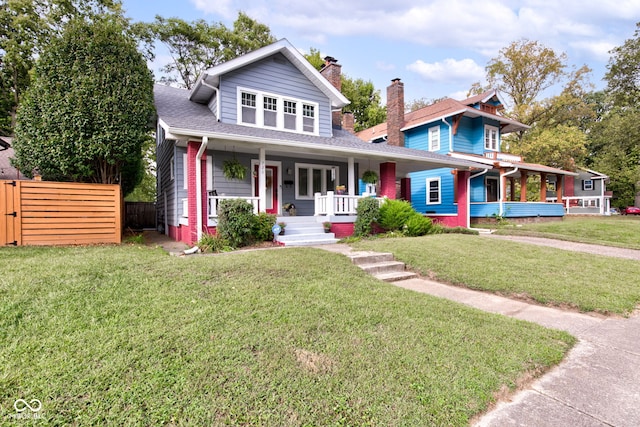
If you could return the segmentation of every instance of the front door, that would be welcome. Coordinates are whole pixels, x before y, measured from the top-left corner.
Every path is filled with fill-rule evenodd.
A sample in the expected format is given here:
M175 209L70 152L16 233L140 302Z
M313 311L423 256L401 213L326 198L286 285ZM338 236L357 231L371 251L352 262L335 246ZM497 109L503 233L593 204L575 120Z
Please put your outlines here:
M487 202L497 202L498 200L498 179L496 178L491 178L487 177L486 180L486 189L487 195L486 193Z
M277 166L273 166L267 165L265 168L266 192L266 204L265 211L270 214L278 214L278 203L279 205L278 196L278 170ZM259 179L258 175L259 165L254 165L254 196L259 197Z

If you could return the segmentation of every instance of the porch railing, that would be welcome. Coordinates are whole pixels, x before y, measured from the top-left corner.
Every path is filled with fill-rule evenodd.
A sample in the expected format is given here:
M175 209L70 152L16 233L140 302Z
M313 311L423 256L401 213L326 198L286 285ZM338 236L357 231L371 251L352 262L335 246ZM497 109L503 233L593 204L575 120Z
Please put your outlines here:
M563 197L562 202L567 213L597 213L604 214L607 209L606 197L600 196L592 196L588 197L580 196L571 196L567 197ZM558 198L554 197L548 197L546 202L556 202Z
M315 201L315 216L326 215L328 216L333 215L356 215L358 203L363 197L361 196L339 195L329 190L325 196L320 193L315 193L314 197ZM382 198L377 198L380 204L384 199Z
M245 200L250 203L253 207L253 213L257 215L259 212L259 197L253 197L231 196L208 196L208 212L210 218L218 218L218 211L220 202L224 200L236 199L240 199Z

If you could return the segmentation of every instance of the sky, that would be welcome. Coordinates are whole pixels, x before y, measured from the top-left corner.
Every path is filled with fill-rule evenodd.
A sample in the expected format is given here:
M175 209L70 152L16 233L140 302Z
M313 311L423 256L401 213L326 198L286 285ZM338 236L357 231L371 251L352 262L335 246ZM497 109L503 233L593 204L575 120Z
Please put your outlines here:
M240 11L268 26L277 39L285 38L304 54L312 48L319 50L322 56L333 56L341 64L343 74L373 82L385 102L386 88L395 77L404 81L405 101L446 97L463 99L474 82L485 83L485 68L491 59L497 57L501 49L520 39L536 40L559 54L566 53L569 67L587 66L592 69L590 80L596 90L606 87L603 79L610 56L609 51L633 37L640 14L640 0L432 0L345 0L339 1L267 0L122 0L126 15L134 21L151 22L155 16L176 17L189 21L200 19L232 26ZM155 63L151 64L156 79L160 79L159 67L170 60L158 45Z

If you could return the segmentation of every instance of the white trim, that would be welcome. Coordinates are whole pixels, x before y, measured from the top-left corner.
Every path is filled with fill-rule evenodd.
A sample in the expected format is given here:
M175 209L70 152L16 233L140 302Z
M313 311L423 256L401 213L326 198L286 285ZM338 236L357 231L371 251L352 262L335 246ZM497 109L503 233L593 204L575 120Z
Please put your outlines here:
M484 149L487 150L499 152L500 150L500 132L498 127L490 125L485 124L483 130L483 137ZM487 131L489 131L489 143L487 143ZM495 134L495 140L493 137ZM493 146L495 143L495 147Z
M321 181L321 193L325 194L329 191L333 191L333 189L327 189L326 171L335 171L333 178L335 185L340 185L339 167L335 165L312 164L308 163L295 163L295 176L294 178L295 200L313 200L315 196L315 193L313 185L313 169L322 170ZM304 169L308 171L308 177L307 185L308 195L300 195L299 190L299 173L300 169Z
M175 157L173 154L170 158L170 163L169 167L170 173L170 181L174 181L175 179Z
M187 153L183 153L182 155L183 165L183 189L187 190L188 188L188 158Z
M207 174L206 191L208 192L213 190L214 189L213 176L213 157L211 153L207 153L206 162L206 176Z
M282 168L282 161L275 161L265 160L265 167L268 166L277 167L277 175L275 178L276 182L272 184L277 186L277 193L278 197L277 204L277 214L280 215L281 214L282 198L282 191L283 187L282 178L283 173ZM253 178L253 174L256 165L260 166L260 159L251 159L251 175ZM251 194L254 195L255 193L255 179L251 179Z
M426 179L426 200L425 198L426 205L438 205L442 203L442 192L441 177L431 177ZM438 201L431 201L430 195L431 191L430 184L433 182L437 182L438 186L437 190L438 192Z
M441 147L441 143L440 138L441 138L440 125L430 127L428 130L428 151L433 151L431 152L439 151ZM434 144L434 139L436 140ZM434 136L435 133L435 138Z
M238 125L268 129L292 133L312 135L319 136L319 103L301 99L253 89L245 87L237 86L236 93L237 117L236 122ZM242 112L243 112L242 97L243 93L250 94L255 96L255 123L244 122ZM264 124L264 102L265 98L274 98L276 101L276 126L269 126ZM289 129L284 127L284 101L295 102L296 115L296 129ZM304 110L305 106L313 107L314 117L314 128L312 132L304 131Z

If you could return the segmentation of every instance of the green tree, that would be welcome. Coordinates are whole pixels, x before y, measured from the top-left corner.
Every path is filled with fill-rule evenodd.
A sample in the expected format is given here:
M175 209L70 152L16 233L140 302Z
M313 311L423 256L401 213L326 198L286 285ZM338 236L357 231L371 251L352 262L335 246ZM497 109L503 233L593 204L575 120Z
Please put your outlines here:
M106 13L122 15L120 0L3 0L0 5L0 132L10 134L15 124L16 112L23 94L29 86L31 79L30 73L35 63L35 59L52 38L60 34L65 24L74 18L99 16Z
M79 19L69 22L61 36L54 39L43 52L36 65L34 81L27 91L18 111L15 142L16 166L28 174L36 167L45 179L107 183L121 183L125 196L137 185L142 176L142 147L148 137L149 125L154 112L153 101L153 81L144 59L137 49L135 40L125 34L125 23L117 17L107 16L89 20Z
M355 121L354 128L356 132L369 128L386 121L386 107L381 105L381 100L380 91L376 90L372 82L361 79L354 79L342 74L342 93L351 103L342 109L345 112L353 112Z
M535 159L535 162L549 166L569 170L575 170L577 164L582 164L586 156L587 152L586 146L587 142L585 133L575 126L561 125L553 127L538 127L528 133L512 151L515 154L522 155L524 159Z
M164 18L157 15L154 22L146 25L148 39L154 39L162 43L167 47L172 58L171 62L163 66L162 71L166 74L159 79L166 83L177 83L186 88L191 89L202 72L209 68L274 42L275 40L267 26L252 19L240 11L237 19L234 23L233 29L229 29L221 23L208 23L203 20L188 22L178 18ZM138 27L139 32L144 32Z
M637 108L640 91L640 22L636 24L636 29L633 37L625 41L623 45L615 48L611 52L612 55L608 65L608 71L605 77L608 83L607 92L615 104L621 106L625 106Z

